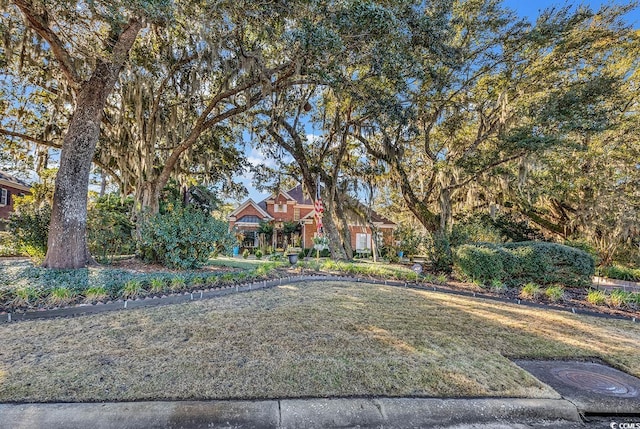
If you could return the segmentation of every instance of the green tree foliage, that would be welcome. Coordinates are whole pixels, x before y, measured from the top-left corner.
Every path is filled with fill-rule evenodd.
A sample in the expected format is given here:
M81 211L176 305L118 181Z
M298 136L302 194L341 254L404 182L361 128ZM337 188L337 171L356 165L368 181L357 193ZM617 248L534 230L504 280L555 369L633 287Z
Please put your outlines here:
M134 225L131 218L133 199L128 198L123 201L118 195L109 194L99 198L91 204L88 213L88 242L91 253L99 262L111 262L114 256L121 255L129 255L135 253L136 245L133 236Z
M51 206L46 202L39 204L35 203L33 199L29 197L14 197L14 203L16 207L16 211L10 215L7 227L15 243L18 250L27 254L36 262L41 262L45 255L47 250L47 243L49 227L49 223L51 218Z

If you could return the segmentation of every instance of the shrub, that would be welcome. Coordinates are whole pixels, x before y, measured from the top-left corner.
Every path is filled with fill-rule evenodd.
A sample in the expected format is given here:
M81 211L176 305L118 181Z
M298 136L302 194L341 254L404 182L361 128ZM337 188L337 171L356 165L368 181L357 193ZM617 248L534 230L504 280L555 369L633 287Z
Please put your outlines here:
M606 294L602 291L593 289L588 292L586 300L590 303L594 305L604 305L606 301Z
M598 271L600 275L609 278L613 279L617 279L627 281L640 281L640 269L636 269L615 265L611 265L613 266L599 267Z
M159 262L171 268L185 269L196 268L204 264L216 248L228 248L236 240L228 231L228 224L212 217L207 213L198 209L177 207L166 213L160 213L151 217L141 225L140 238L138 249L139 256L147 262Z
M123 202L117 195L107 195L99 198L88 210L87 227L87 241L92 255L100 262L109 262L114 255L131 254L135 252L135 242L132 234L134 225L129 216L133 203L133 199L129 198Z
M8 223L8 230L12 236L18 249L28 255L36 262L41 261L45 256L47 249L48 230L51 217L51 207L47 204L37 207L33 204L22 204L18 210L10 215Z
M452 271L453 259L451 247L449 242L449 238L446 233L439 232L432 235L431 245L429 248L429 257L432 262L432 266L435 271L438 272L450 273Z
M255 255L256 259L261 260L263 255L262 251L259 249L258 248L255 252Z
M560 285L549 286L545 291L545 294L548 299L553 302L561 301L564 297L564 288Z
M541 294L541 288L537 283L529 282L523 286L520 292L519 296L524 299L537 299Z
M495 279L518 286L530 282L541 284L559 283L565 285L586 287L591 284L591 277L594 272L594 259L584 251L559 244L543 242L519 242L500 245L488 244L463 245L457 248L455 256L455 263L456 269L461 276L469 280L479 280L485 283Z
M469 245L463 245L458 248L456 252L456 267L466 280L471 281L477 281L483 284L488 283L494 280L502 281L505 276L501 258L496 250L492 248Z
M244 259L248 259L249 255L250 255L250 251L247 249L246 249L242 252L242 256Z
M425 254L428 248L429 242L429 238L427 235L413 227L404 225L399 225L393 232L394 240L399 243L399 248L395 251L403 251L405 256L414 255Z

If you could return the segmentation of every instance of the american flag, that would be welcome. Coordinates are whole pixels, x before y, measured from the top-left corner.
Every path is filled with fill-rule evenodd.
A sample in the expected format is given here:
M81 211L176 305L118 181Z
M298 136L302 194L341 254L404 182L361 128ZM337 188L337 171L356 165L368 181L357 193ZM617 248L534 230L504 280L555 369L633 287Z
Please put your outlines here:
M318 234L322 233L323 224L322 219L324 210L323 205L320 194L320 188L319 183L316 189L316 196L314 206L315 212L314 216L317 228Z

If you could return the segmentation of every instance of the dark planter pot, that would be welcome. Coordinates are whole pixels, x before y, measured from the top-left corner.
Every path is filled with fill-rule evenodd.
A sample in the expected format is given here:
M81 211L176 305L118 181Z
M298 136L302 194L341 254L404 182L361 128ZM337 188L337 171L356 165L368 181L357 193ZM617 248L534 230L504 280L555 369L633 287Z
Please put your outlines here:
M290 254L289 256L288 254L289 263L292 265L296 264L298 261L298 254Z

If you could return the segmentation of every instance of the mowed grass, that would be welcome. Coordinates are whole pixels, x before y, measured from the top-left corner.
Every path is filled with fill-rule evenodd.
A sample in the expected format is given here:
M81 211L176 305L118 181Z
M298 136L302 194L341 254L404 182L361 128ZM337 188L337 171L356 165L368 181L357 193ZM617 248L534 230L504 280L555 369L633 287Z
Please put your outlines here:
M345 396L475 396L556 397L555 393L513 364L507 357L558 358L598 357L636 376L640 375L640 324L582 316L437 293L358 283L311 282L185 304L57 320L24 322L0 325L0 401L105 401L155 399L200 399Z

